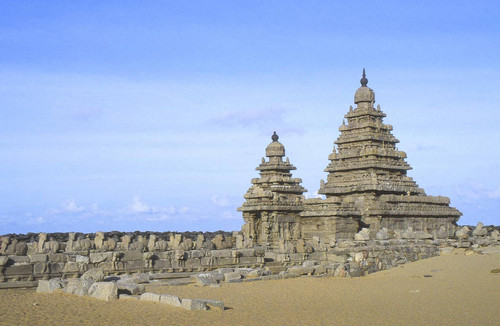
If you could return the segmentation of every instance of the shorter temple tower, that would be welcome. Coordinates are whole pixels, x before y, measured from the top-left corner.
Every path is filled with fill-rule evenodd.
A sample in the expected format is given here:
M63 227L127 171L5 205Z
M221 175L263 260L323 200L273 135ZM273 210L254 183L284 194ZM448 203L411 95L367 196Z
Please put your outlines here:
M252 185L244 196L246 200L238 210L242 212L245 223L242 228L246 246L259 245L274 247L286 241L292 241L300 238L299 213L303 210L304 192L308 191L299 184L303 181L299 178L293 178L290 171L296 169L287 158L284 162L285 148L278 140L278 135L274 132L271 143L266 147L266 156L268 160L262 157L262 163L256 168L260 173L260 178L251 179Z

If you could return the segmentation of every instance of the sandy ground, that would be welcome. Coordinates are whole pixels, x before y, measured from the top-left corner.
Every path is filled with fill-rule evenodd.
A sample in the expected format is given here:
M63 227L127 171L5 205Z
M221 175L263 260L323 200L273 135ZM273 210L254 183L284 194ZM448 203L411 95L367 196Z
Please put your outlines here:
M123 300L108 302L65 294L37 294L34 289L26 290L0 290L0 325L363 325L500 325L500 274L490 272L500 267L500 247L497 252L467 255L464 250L406 265L360 278L314 278L306 277L295 279L224 284L219 288L204 288L192 286L150 286L148 292L175 294L181 297L223 300L228 308L224 311L188 311L158 303Z

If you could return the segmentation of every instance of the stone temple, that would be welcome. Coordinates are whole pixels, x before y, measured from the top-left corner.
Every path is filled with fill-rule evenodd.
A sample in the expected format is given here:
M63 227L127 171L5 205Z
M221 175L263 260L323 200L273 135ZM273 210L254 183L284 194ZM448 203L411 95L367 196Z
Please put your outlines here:
M450 198L439 196L428 196L406 172L412 168L405 160L406 153L397 149L396 145L399 141L392 134L392 125L382 123L386 114L381 111L380 106L374 107L375 99L375 92L367 86L368 81L363 70L361 86L354 94L355 109L351 106L339 130L341 134L334 143L333 152L327 157L330 161L325 170L328 174L326 182L321 179L319 193L325 195L326 199L316 198L306 200L302 193L308 191L302 187L300 178L293 178L290 171L296 169L285 156L285 149L275 132L272 136L272 141L266 149L266 157L256 169L260 172L260 178L252 178L252 185L244 196L246 200L238 210L242 212L244 221L242 231L246 246L261 245L275 247L315 239L327 243L340 239L354 239L356 234L363 229L373 239L381 229L392 237L398 237L404 232L412 232L416 234L431 235L439 232L453 237L461 212L450 206Z

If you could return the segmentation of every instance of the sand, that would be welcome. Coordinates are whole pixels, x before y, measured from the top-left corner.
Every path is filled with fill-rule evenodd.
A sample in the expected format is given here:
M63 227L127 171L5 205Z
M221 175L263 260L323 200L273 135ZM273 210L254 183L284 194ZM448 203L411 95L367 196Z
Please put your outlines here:
M500 325L500 273L491 273L492 270L500 268L500 248L487 254L469 254L462 250L438 257L420 261L360 278L321 278L305 277L294 279L225 284L218 288L204 288L193 286L148 286L149 292L174 294L183 297L222 300L229 309L222 311L189 311L157 303L128 300L105 301L65 294L37 294L34 289L24 290L0 290L0 325L254 325L475 325Z

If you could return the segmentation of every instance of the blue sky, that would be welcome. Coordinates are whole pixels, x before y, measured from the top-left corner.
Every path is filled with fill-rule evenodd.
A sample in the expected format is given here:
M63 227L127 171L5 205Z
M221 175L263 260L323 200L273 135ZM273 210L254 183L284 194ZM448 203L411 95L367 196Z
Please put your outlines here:
M500 224L499 101L500 5L495 1L372 1L358 4L328 1L50 1L0 1L0 233L117 230L239 230L243 221L236 208L241 204L273 131L277 131L292 163L298 168L293 175L301 178L311 197L318 190L338 129L358 87L362 68L366 68L370 86L394 130L413 170L408 173L428 194L449 196L453 205L464 213L460 224Z

